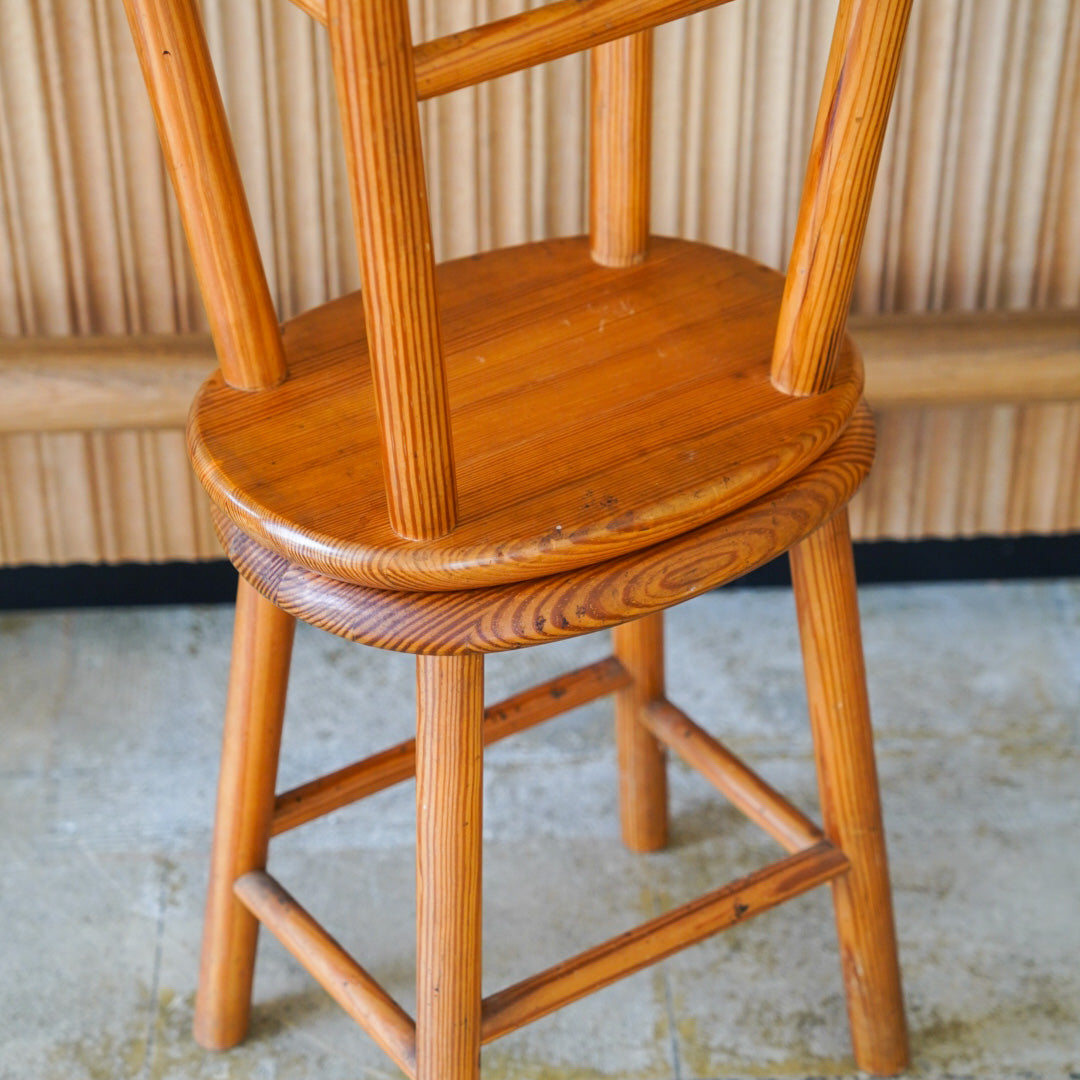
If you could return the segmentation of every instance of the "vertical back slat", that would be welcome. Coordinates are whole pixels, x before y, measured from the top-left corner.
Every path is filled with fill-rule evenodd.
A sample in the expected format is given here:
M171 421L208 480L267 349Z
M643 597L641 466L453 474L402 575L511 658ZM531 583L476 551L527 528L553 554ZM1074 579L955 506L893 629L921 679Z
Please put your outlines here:
M362 279L365 317L380 422L390 524L401 536L428 540L448 533L455 525L456 505L448 398L442 357L426 186L422 159L411 36L406 0L329 0L328 24L347 158Z
M641 261L646 255L649 226L652 72L652 30L648 30L600 45L591 51L591 99L592 121L590 164L590 225L592 258L600 265L623 268Z
M286 376L286 367L278 321L269 292L223 106L195 0L123 0L150 97L224 377L235 388L252 390L275 385Z
M774 347L771 376L776 387L790 394L809 395L829 388L838 347L844 331L860 250L912 0L841 0L818 113Z

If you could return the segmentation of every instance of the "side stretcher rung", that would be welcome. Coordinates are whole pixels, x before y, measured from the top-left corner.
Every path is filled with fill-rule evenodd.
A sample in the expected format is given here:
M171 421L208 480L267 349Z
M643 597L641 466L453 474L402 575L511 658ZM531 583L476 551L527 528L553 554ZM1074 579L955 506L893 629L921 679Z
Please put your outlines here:
M793 853L812 847L824 838L819 827L736 756L669 701L651 703L644 711L642 719L653 735L713 784L729 801L776 840L786 850Z
M412 777L415 773L415 740L410 739L389 749L283 793L276 797L271 834L276 835ZM486 746L610 693L628 684L631 678L617 659L610 657L559 676L485 709L483 737Z
M542 6L417 45L414 50L417 96L423 100L502 76L720 5L728 0L555 0ZM293 0L294 4L325 25L328 21L326 0Z
M846 855L826 840L674 909L619 936L484 999L481 1038L486 1043L704 939L805 892L845 872L850 865Z
M273 877L262 871L252 871L238 878L233 890L241 901L278 939L327 991L351 1018L355 1020L411 1079L416 1076L416 1042L415 1023L397 1003L313 918Z

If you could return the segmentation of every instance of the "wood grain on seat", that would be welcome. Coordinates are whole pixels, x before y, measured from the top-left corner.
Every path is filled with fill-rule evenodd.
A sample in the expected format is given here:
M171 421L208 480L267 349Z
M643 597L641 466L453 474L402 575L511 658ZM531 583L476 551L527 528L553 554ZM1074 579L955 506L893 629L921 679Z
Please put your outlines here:
M393 650L426 653L490 652L536 645L618 625L664 609L732 581L772 559L815 530L849 500L869 471L874 451L874 427L868 409L862 405L841 437L815 462L786 483L731 515L621 558L528 582L464 591L411 593L377 590L338 581L295 564L256 543L219 512L214 514L223 546L242 577L276 605L303 620L346 639Z
M839 436L859 399L863 371L851 345L845 345L834 387L815 397L793 398L776 391L769 381L772 334L783 282L780 275L740 256L684 241L654 240L646 261L616 272L595 265L583 238L512 248L443 265L438 273L458 483L459 523L449 537L417 542L396 535L388 522L360 297L353 294L285 324L289 379L256 395L229 388L217 374L205 385L193 408L188 436L197 471L218 507L259 543L316 572L375 588L457 590L535 578L601 562L687 531L746 504L806 467Z

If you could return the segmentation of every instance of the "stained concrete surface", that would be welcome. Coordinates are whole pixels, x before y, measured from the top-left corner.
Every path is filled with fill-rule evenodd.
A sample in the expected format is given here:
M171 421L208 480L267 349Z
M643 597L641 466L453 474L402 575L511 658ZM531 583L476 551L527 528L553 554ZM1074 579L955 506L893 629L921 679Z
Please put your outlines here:
M223 607L0 615L0 1077L22 1080L388 1078L400 1075L271 938L260 945L253 1026L248 1042L225 1054L204 1053L189 1037L231 617ZM1080 1078L1080 582L866 588L862 605L916 1077ZM672 766L673 836L669 851L640 858L618 845L608 704L600 702L488 750L485 820L485 991L492 990L775 857L777 848L678 763ZM484 1051L484 1080L702 1080L853 1075L827 890L819 890L494 1043ZM792 604L786 591L727 591L671 613L668 670L673 698L808 810L816 806ZM270 867L407 1007L412 1005L412 784L406 784L277 840ZM413 664L300 628L284 748L282 783L293 783L410 734ZM603 636L489 660L489 699L605 652Z

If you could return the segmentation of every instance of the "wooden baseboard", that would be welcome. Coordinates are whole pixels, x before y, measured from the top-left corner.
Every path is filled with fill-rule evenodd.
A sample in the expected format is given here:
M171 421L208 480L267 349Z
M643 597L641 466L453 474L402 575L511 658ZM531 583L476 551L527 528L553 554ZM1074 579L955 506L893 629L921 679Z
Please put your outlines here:
M866 368L866 395L872 406L882 408L1011 404L1018 405L1080 399L1080 310L975 312L852 318L849 329L863 352Z
M0 338L0 433L56 432L182 428L195 390L217 364L209 334L184 335Z
M852 319L851 331L865 356L868 401L878 408L1036 403L1080 399L1080 310L873 317ZM182 428L196 387L216 365L208 335L134 337L0 338L0 433Z

